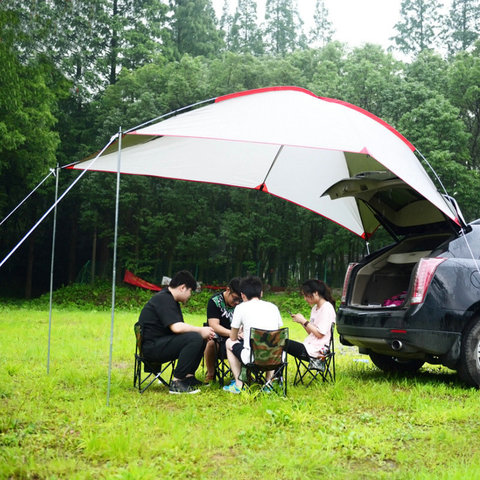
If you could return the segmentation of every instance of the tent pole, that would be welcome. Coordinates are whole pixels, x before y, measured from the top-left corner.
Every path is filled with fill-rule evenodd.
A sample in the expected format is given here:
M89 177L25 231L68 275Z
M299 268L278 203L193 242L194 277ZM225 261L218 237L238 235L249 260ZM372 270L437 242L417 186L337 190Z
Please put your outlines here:
M107 406L109 406L110 394L111 378L113 343L114 322L115 304L116 282L116 272L117 252L118 230L119 203L120 181L121 152L122 136L122 130L119 126L118 141L117 175L116 190L115 219L114 236L113 268L112 269L112 296L111 319L110 342L109 357L108 376L107 399Z
M55 203L53 223L52 245L51 260L50 283L49 311L48 345L47 362L47 374L49 374L50 362L51 331L52 323L52 315L53 293L54 264L56 231L57 215L58 186L59 184L59 165L57 164L54 174L56 178L55 191Z

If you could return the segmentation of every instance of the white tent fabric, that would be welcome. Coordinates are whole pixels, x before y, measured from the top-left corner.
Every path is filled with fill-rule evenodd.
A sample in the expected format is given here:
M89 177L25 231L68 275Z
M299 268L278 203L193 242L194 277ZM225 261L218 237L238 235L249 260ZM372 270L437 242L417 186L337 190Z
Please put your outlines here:
M354 106L335 100L318 97L306 90L295 87L273 87L218 97L213 103L130 132L124 137L121 161L121 172L126 173L222 184L262 190L302 206L324 216L367 239L379 225L370 213L360 211L354 198L331 199L321 196L332 184L361 172L389 170L422 195L448 217L459 224L455 214L440 194L414 154L414 147L394 129L376 117ZM96 160L94 165L88 160L76 164L71 168L115 172L117 168L117 154L114 147Z

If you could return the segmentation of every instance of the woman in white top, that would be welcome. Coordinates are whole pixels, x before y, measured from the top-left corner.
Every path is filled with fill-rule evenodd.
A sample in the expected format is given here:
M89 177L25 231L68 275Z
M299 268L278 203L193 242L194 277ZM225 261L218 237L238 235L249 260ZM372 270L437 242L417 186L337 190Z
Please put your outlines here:
M292 355L298 358L306 358L310 357L319 358L323 354L327 353L331 335L331 327L336 318L335 309L335 302L332 296L330 288L323 281L310 279L304 282L302 286L302 292L307 303L312 307L309 320L299 313L291 315L294 322L300 323L304 328L308 335L302 343L297 341L289 340L287 346L287 352Z

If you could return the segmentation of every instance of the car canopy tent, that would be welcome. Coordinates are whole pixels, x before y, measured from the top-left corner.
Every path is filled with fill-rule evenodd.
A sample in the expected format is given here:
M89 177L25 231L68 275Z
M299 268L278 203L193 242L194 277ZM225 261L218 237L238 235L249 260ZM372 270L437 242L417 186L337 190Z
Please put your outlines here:
M142 175L221 184L258 190L280 197L328 218L366 240L374 233L380 223L373 212L359 200L343 195L333 198L325 192L345 179L372 172L389 173L407 184L445 219L460 226L460 220L449 202L440 194L415 155L415 148L393 128L372 114L345 102L316 96L307 90L296 87L272 87L217 97L158 118L123 133L119 131L97 155L66 167L83 171L30 231L27 237L62 199L87 170L117 172L112 301L112 313L107 403L109 399L114 319L119 183L120 173Z
M221 184L260 190L285 199L326 217L367 240L379 226L379 221L368 207L351 197L332 199L321 194L341 180L366 172L390 172L409 185L444 215L457 224L456 213L440 194L414 153L415 148L393 128L375 116L355 106L336 100L318 97L306 90L295 87L275 87L237 93L212 99L210 104L127 132L122 136L120 173L143 175ZM118 145L112 144L100 156L70 166L70 168L117 172Z

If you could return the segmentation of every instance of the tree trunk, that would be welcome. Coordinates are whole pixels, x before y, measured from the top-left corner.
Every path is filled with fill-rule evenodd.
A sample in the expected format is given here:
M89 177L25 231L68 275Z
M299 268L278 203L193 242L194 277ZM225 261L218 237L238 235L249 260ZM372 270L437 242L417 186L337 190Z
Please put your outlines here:
M116 76L117 58L118 38L118 34L114 27L110 43L110 68L109 83L113 85L116 83ZM113 19L118 15L118 7L117 0L114 0L113 5Z
M31 299L32 295L32 280L33 274L34 252L34 237L33 235L29 237L28 248L27 269L26 273L25 292L25 299Z
M93 234L92 246L91 261L91 275L90 282L92 286L94 283L95 276L96 270L96 261L97 241L97 227L95 227Z
M76 213L71 219L70 238L69 250L68 273L68 283L70 284L74 282L76 277L76 257L77 235L78 230L77 219Z
M100 255L99 259L100 263L100 270L99 274L101 278L105 278L107 277L107 273L109 260L109 255L108 240L105 238L101 238L100 245Z

